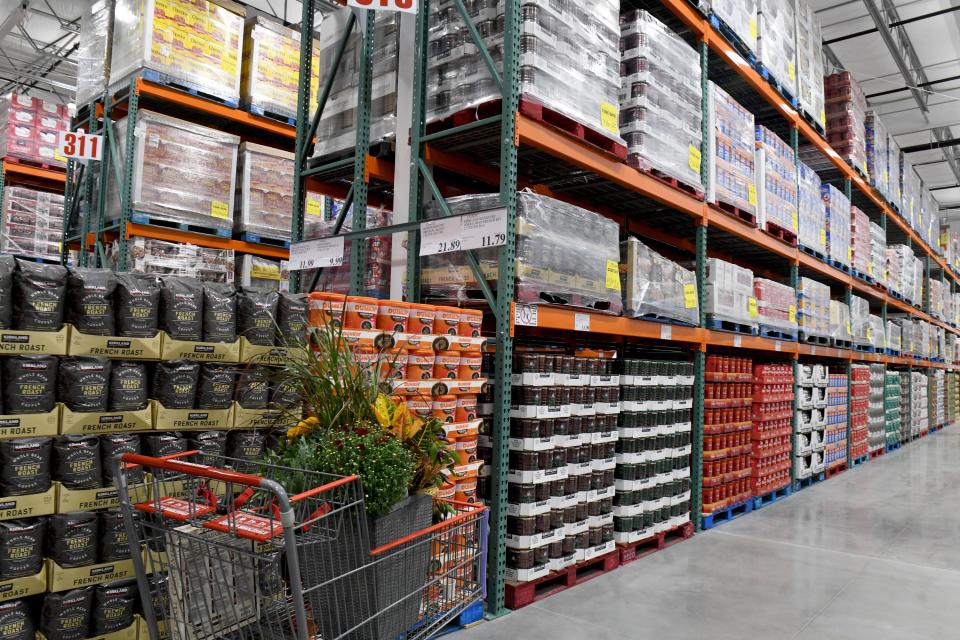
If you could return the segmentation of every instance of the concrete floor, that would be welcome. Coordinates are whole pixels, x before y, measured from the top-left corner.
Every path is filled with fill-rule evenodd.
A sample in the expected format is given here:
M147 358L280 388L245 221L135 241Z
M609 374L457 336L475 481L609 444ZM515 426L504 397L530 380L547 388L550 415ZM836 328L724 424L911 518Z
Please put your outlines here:
M953 426L746 516L527 607L452 636L459 640L509 639L526 640L726 640L887 640L957 638L960 630L960 426Z

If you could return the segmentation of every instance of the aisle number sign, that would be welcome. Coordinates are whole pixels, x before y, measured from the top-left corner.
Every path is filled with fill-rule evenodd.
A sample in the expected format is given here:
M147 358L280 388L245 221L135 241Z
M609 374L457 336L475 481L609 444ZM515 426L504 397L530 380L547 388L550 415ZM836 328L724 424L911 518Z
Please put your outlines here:
M341 235L325 238L290 244L289 271L296 271L316 268L337 267L343 265L344 255L344 239Z
M67 131L60 132L58 138L58 153L64 157L79 160L93 160L98 161L102 160L103 141L102 136L84 133L83 129L75 132Z
M476 249L496 247L506 243L507 235L507 210L502 208L467 215L448 217L424 222L421 227L420 257Z
M416 13L418 9L418 0L347 0L347 5L355 8L371 10L404 12L411 13Z

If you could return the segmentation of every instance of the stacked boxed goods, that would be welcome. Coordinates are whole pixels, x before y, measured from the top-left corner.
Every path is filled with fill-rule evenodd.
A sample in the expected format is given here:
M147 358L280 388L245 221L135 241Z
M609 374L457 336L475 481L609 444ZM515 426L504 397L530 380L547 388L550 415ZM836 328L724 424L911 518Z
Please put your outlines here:
M142 109L138 113L136 143L134 151L132 185L130 206L134 213L153 218L217 230L222 235L229 235L233 228L233 207L239 137ZM120 216L120 194L112 172L108 172L110 193L107 205L107 220L117 220ZM122 140L131 124L126 116L117 123L117 134ZM120 163L124 162L124 146L120 145Z
M690 466L693 390L693 365L689 362L642 359L628 357L621 364L619 434L616 446L617 458L613 507L614 537L619 544L634 543L689 523L690 509Z
M244 39L240 89L242 104L253 112L295 119L297 115L300 55L300 30L287 27L259 16L247 18L244 27ZM313 55L311 64L310 101L309 111L311 115L315 112L318 96L320 55ZM312 51L319 52L321 45L315 39Z
M847 380L848 376L844 373L830 372L827 392L826 423L824 434L825 441L824 460L826 469L845 466L847 461L847 405L848 397Z
M80 33L76 58L77 89L75 95L75 102L78 108L102 97L106 89L105 63L109 25L109 2L105 0L98 1L85 4L80 20Z
M64 197L60 194L41 192L29 188L9 186L2 191L2 202L0 208L0 251L20 256L58 261L61 256L61 243L63 236Z
M888 164L889 157L888 138L887 131L876 111L867 111L865 120L867 163L869 175L872 183L879 192L889 201L893 200L890 188L890 172Z
M278 261L247 254L241 256L237 264L236 281L239 285L261 289L277 289L283 292L288 290L289 275L286 268L286 261Z
M726 24L733 32L747 47L750 51L757 52L758 26L758 18L759 4L758 0L711 0L712 13Z
M793 429L792 422L794 392L793 387L794 377L792 364L755 364L753 371L751 453L751 489L754 496L760 497L790 485L790 478Z
M286 240L291 239L294 174L294 154L261 145L245 142L239 146L239 176L234 214L235 230L251 234L250 241L258 242L261 237Z
M852 206L850 214L851 225L850 246L850 267L864 277L868 274L872 252L870 220L866 214L856 206Z
M624 287L624 315L631 317L648 317L671 320L696 326L699 322L696 274L665 258L649 248L636 238L631 237L621 244L621 261L627 266L622 277Z
M945 394L945 372L941 369L936 369L931 371L928 377L928 424L931 429L942 428L946 421Z
M831 303L829 286L806 277L801 277L797 291L799 315L798 314L799 326L802 340L811 337L829 338L831 334L830 319L830 311Z
M903 213L903 193L902 176L900 170L900 160L901 154L900 147L893 136L888 136L888 156L887 163L889 174L889 182L890 186L889 190L891 197L891 203L898 212Z
M707 276L705 286L705 313L715 328L723 328L723 322L756 327L758 315L753 290L753 274L751 270L714 258L707 258Z
M905 355L914 355L917 351L919 347L914 323L907 318L897 318L890 321L900 328L900 332L901 338L900 342L901 346L901 352Z
M916 304L920 304L923 299L923 289L925 277L925 271L923 263L920 259L915 256L914 255L912 260L913 266L912 272L913 274L912 301Z
M928 402L928 375L911 370L910 375L910 433L911 439L929 431Z
M516 300L522 303L559 303L583 307L619 315L622 309L621 285L619 274L619 227L617 223L593 212L541 195L525 191L517 194ZM463 300L478 290L473 274L461 253L424 258L422 276L424 294L448 300ZM498 194L460 196L446 201L453 215L491 210L501 207ZM499 252L496 248L476 251L480 267L494 283ZM441 217L440 207L430 206L425 211L427 218Z
M826 209L826 230L827 254L830 259L848 267L850 266L851 252L850 242L851 222L851 205L848 198L831 184L822 184L821 195Z
M953 372L948 372L946 376L946 414L947 426L955 424L960 416L960 385L958 385L958 374Z
M235 281L235 255L233 249L221 249L200 247L188 244L172 243L154 239L139 237L128 239L128 270L143 273L192 276L202 281L228 283ZM117 247L115 243L109 258L116 269Z
M882 353L887 346L887 338L884 323L881 317L871 314L867 317L866 328L866 333L868 346L872 347L875 352Z
M894 291L902 295L909 301L913 302L917 283L916 262L912 249L905 245L889 245L886 251L889 286Z
M370 237L363 240L365 247L366 269L361 285L362 295L383 299L389 295L391 266L392 236L386 235ZM350 288L351 241L345 241L344 260L341 266L323 269L320 274L315 290L342 293L347 293ZM332 202L333 219L324 221L319 217L308 215L304 217L311 220L309 227L305 226L305 239L331 236L336 220L343 203L336 200ZM366 228L375 228L389 225L392 218L392 213L382 208L367 207ZM303 291L311 284L316 272L312 270L303 271L300 283ZM345 220L341 232L348 232L352 227L352 207L345 215Z
M702 515L709 515L736 505L750 498L752 409L751 405L752 383L752 363L750 359L727 356L711 355L706 357L704 394L703 494L702 503Z
M870 224L870 263L868 266L867 274L875 279L877 283L888 288L888 281L886 261L886 235L882 226L872 222Z
M59 132L70 130L70 115L67 106L50 101L16 92L12 92L0 97L0 157L13 158L54 167L66 167L66 158L59 153L58 146Z
M669 28L645 11L635 10L621 16L621 44L620 133L626 143L631 164L648 171L654 170L701 189L702 105L701 72L699 54Z
M795 339L798 330L797 315L797 294L794 288L767 279L755 278L753 288L757 309L757 317L762 335Z
M792 148L764 126L756 126L756 149L755 160L757 189L758 193L757 219L760 227L766 229L769 223L795 234L799 233L798 205L798 181L797 166Z
M849 313L851 325L852 341L855 345L866 347L871 345L871 341L868 335L869 320L869 302L865 299L854 295L850 297Z
M711 82L709 91L708 156L710 160L711 177L708 183L707 201L735 208L751 214L757 213L757 193L754 168L755 130L753 114L733 99L727 92Z
M937 240L941 221L939 212L941 207L933 194L924 186L921 191L922 217L918 231L927 245L936 250L938 245Z
M911 228L918 230L918 224L922 205L921 200L921 181L912 164L907 158L905 154L901 154L901 160L902 204L901 212Z
M826 364L798 364L796 429L795 459L794 464L796 477L801 480L824 470L823 454L825 439L828 374Z
M850 459L855 460L868 455L869 451L868 439L869 435L869 420L870 384L871 374L869 365L852 365L850 383L850 412L849 416L850 428Z
M847 304L834 300L830 300L829 305L829 322L831 343L837 347L844 347L849 348L853 339L853 330L851 322L851 315L850 308Z
M870 385L868 423L868 443L870 452L882 450L886 446L885 408L884 403L886 372L884 364L871 364L870 369Z
M853 78L850 72L844 71L824 77L824 86L827 123L827 140L838 154L865 176L869 176L867 164L865 119L866 109L866 99L859 85Z
M813 8L804 2L798 2L795 7L796 21L798 101L803 111L825 131L826 123L823 76L824 76L820 22Z
M827 256L826 223L826 208L821 193L821 181L818 174L802 162L797 161L797 171L799 182L798 202L797 206L799 227L798 240L799 244L806 248L814 251L823 256Z
M928 312L935 318L943 320L947 317L945 312L944 285L941 281L931 278L927 284L929 288L929 308Z
M885 425L885 446L900 444L901 436L901 422L902 418L901 395L901 376L907 375L892 371L887 371L885 376L884 399Z
M796 69L795 62L797 58L796 23L794 12L794 2L790 0L759 0L759 29L757 41L757 56L758 60L786 92L793 97L798 96Z
M895 355L900 355L902 348L902 333L901 326L892 320L888 320L886 324L886 340L887 348L895 352Z
M184 85L236 105L240 98L241 56L243 41L243 17L209 0L116 0L109 83L112 91L128 83L132 75L148 70L147 80L156 77L160 82Z

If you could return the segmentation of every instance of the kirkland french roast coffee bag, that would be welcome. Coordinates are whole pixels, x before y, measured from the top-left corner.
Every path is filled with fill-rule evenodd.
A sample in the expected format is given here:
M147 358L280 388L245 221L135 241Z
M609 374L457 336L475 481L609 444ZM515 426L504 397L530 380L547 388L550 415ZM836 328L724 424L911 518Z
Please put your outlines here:
M47 413L53 410L56 401L57 375L59 362L57 356L41 355L29 355L27 356L12 356L3 358L3 406L8 415L36 413Z
M73 512L49 516L46 531L46 555L62 567L76 567L94 564L97 558L98 536L98 514L94 512Z
M51 474L52 438L26 438L0 441L0 495L5 497L43 493L49 490L52 482Z
M201 341L202 335L203 288L201 282L191 277L175 276L163 276L161 280L161 300L160 325L174 340Z
M279 293L274 290L264 290L247 287L239 287L237 298L237 328L238 334L246 338L252 344L266 346L274 345L276 319L279 297Z
M269 377L268 370L262 367L248 367L238 371L236 396L239 405L246 409L267 409L269 397Z
M145 363L133 361L113 361L110 375L108 411L115 412L137 411L144 409L148 404L148 377Z
M152 389L152 397L157 400L165 407L171 409L179 409L194 408L194 404L200 372L200 363L186 360L172 360L158 363L155 368Z
M293 345L305 342L308 323L307 312L307 303L305 294L280 293L279 298L277 316L277 321L279 337L279 343Z
M85 587L67 591L44 594L40 620L40 630L46 640L84 640L88 636L93 600L93 587Z
M17 269L14 273L13 322L15 329L33 331L59 331L62 327L64 315L67 270L64 266L43 264L17 259Z
M207 409L212 410L229 408L233 400L236 371L234 366L215 363L203 363L200 369L199 382L196 395L196 407L200 409Z
M253 473L257 470L256 463L262 460L262 456L265 438L265 433L254 431L233 431L228 433L227 444L227 457L235 459L230 462L236 471L243 473Z
M34 519L0 521L0 580L6 580L15 578L35 575L40 572L43 562L43 551L45 524L45 518L32 518Z
M232 284L220 283L204 283L203 288L204 293L203 316L203 340L207 342L216 342L231 343L236 341L237 333L237 293Z
M12 600L0 603L0 627L3 640L36 640L36 633L30 608L25 600Z
M118 281L112 270L104 268L87 268L79 267L69 270L67 282L67 317L69 322L82 333L95 335L108 336L114 335L115 325L113 298Z
M8 329L12 327L13 323L13 288L14 272L16 268L16 262L13 256L5 254L0 255L0 329Z
M270 400L269 404L271 408L291 409L299 405L301 401L300 396L292 381L278 381L270 385Z
M151 601L153 606L155 617L158 621L167 619L170 609L168 582L168 578L165 573L159 574L155 573L148 577Z
M187 451L187 440L178 432L166 432L164 433L150 433L141 435L141 446L145 455L156 457L160 457L167 456Z
M53 478L61 482L64 487L72 489L88 489L102 487L102 470L100 444L97 436L85 435L64 435L54 439L53 447L54 453Z
M114 486L116 459L124 453L132 453L139 454L141 450L140 434L118 433L114 434L107 434L99 436L104 486ZM143 470L140 466L126 470L128 484L140 484L144 481Z
M112 562L130 558L130 547L122 510L118 507L101 510L98 515L99 519L98 527L99 531L98 546L98 554L99 562ZM134 512L135 516L140 512Z
M70 410L76 412L106 412L108 408L108 394L111 376L111 359L88 356L61 357L58 374L59 384L58 398Z
M158 330L160 287L159 280L155 275L135 273L117 273L116 306L116 331L118 336L129 337L154 337Z
M93 609L91 618L90 637L122 630L128 628L133 624L134 616L139 599L139 595L136 579L127 579L99 585L95 588Z
M193 432L189 434L188 450L196 450L199 452L195 458L195 463L211 466L223 466L223 457L226 451L227 435L227 431L206 431L202 432Z

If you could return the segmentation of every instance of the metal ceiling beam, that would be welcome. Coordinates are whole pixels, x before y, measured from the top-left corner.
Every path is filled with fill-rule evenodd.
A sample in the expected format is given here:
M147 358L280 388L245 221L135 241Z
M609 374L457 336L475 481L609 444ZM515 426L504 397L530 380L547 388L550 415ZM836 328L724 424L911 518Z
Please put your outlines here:
M892 22L887 25L889 29L891 29L953 12L960 11L960 5L916 16L907 19L899 20ZM864 30L841 36L824 41L823 45L828 45L860 37L879 32L878 27Z
M917 88L924 89L928 87L949 82L960 80L960 75L955 75L949 77L925 82L917 84ZM906 86L898 88L867 94L865 97L869 100L876 97L880 97L894 94L910 90L912 88Z
M12 10L0 25L0 41L4 38L16 28L20 28L26 17L30 2L29 0L22 0L16 8Z

